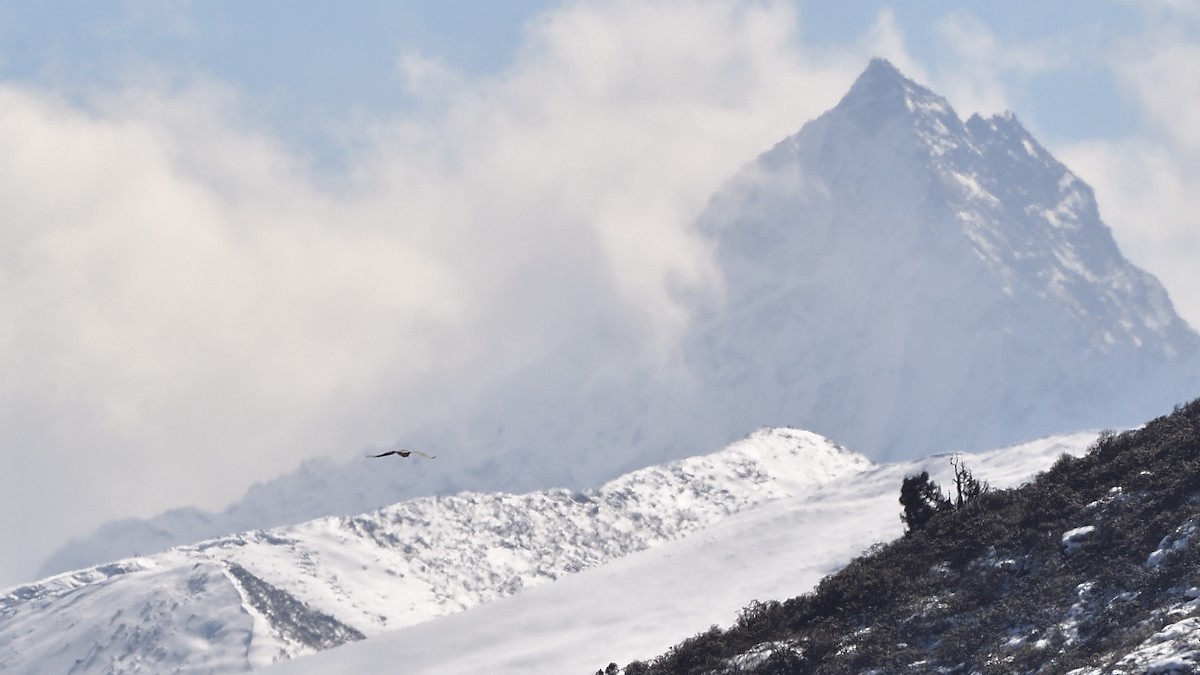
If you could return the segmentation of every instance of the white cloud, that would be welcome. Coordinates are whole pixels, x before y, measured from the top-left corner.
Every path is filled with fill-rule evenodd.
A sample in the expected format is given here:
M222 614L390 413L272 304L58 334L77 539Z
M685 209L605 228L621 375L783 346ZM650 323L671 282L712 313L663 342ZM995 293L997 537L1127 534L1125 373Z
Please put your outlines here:
M997 38L988 27L974 17L960 12L948 15L939 22L937 29L942 37L951 47L957 57L950 65L939 73L939 89L957 106L964 117L976 112L985 115L1011 109L1010 98L1002 82L1002 72L1012 62L1003 57L1013 51L1011 45L1000 45Z
M1155 273L1168 289L1179 312L1195 327L1200 327L1200 278L1195 274L1195 261L1200 259L1200 197L1192 186L1200 184L1200 122L1193 112L1200 107L1200 87L1194 75L1200 71L1200 45L1194 11L1173 12L1170 6L1146 8L1147 27L1136 38L1124 41L1107 56L1107 62L1122 90L1148 123L1126 138L1096 140L1074 144L1061 152L1066 162L1095 187L1102 215L1112 228L1118 243L1131 260Z
M863 40L863 45L872 56L886 58L910 78L922 82L929 82L929 73L925 68L910 52L907 46L907 39L894 11L888 7L879 12Z
M8 544L0 581L22 574L62 539L115 516L151 513L180 504L222 505L254 480L268 478L315 453L352 454L366 444L388 443L425 419L458 414L479 388L561 344L613 325L663 357L683 320L670 289L713 284L704 249L688 226L715 187L739 166L834 103L866 61L866 52L812 53L798 43L792 11L785 3L626 1L569 4L534 21L514 62L497 75L448 86L436 58L400 60L411 84L436 92L429 107L407 118L372 120L359 131L347 175L320 179L266 133L247 123L252 100L210 81L175 90L150 85L91 95L84 109L50 93L0 84L0 302L6 322L0 333L1 476L11 477L0 504L0 535Z
M951 51L952 57L939 64L932 82L956 107L964 117L976 112L985 116L1013 109L1013 80L1019 82L1044 72L1064 69L1079 52L1072 42L1075 36L1039 37L1016 41L1002 39L988 26L973 15L959 11L947 15L936 23L935 31Z
M1156 38L1147 40L1142 49L1132 49L1112 65L1119 82L1134 98L1161 139L1177 144L1182 156L1194 156L1200 152L1200 120L1192 107L1200 102L1200 82L1193 76L1200 64L1200 42L1192 35L1177 35L1173 30L1162 29Z
M977 112L986 116L1013 108L1009 80L1014 77L1021 78L1056 67L1061 67L1061 60L1049 57L1060 50L1044 44L1004 41L979 19L962 11L950 12L935 23L933 33L952 57L929 64L915 56L909 48L910 40L892 9L881 10L863 42L870 53L887 58L909 77L928 86L945 97L963 118Z
M35 549L106 516L152 511L186 500L215 505L234 496L269 467L349 441L384 440L387 427L372 396L381 393L380 375L395 374L397 354L422 362L439 336L460 324L463 301L449 262L407 244L404 232L385 233L347 221L344 205L332 203L292 169L289 160L259 137L238 132L212 110L203 91L172 101L141 93L110 102L104 116L80 112L46 96L7 87L0 89L0 135L9 149L0 160L0 222L4 222L0 302L8 328L0 333L0 405L6 410L1 474L9 478L0 519L7 540L36 540Z
M443 60L435 56L429 56L418 50L410 50L401 55L396 64L396 70L407 91L413 96L423 99L438 99L451 95L462 87L464 76Z

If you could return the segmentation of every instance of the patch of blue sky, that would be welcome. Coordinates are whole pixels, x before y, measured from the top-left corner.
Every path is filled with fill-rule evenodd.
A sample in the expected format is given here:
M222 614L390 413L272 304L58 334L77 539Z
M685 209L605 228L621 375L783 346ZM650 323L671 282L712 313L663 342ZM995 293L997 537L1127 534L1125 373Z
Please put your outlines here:
M417 52L470 76L484 76L504 69L521 47L525 24L560 3L543 0L482 1L454 0L396 2L369 0L348 5L314 0L243 2L216 0L192 3L151 0L130 0L117 4L62 0L33 3L0 1L0 78L48 86L73 99L93 88L117 86L152 75L158 83L185 83L199 77L225 82L254 98L253 109L275 136L328 162L336 152L335 127L358 113L384 115L406 111L414 102L397 70L401 54ZM917 0L901 3L868 0L798 1L799 35L813 49L835 49L862 39L881 13L890 10L912 56L932 71L952 66L962 50L944 35L950 16L974 21L1008 50L1034 45L1056 53L1062 62L1036 69L1000 68L997 75L1011 96L1011 104L1034 131L1056 141L1128 135L1140 124L1136 109L1123 99L1109 67L1099 61L1120 41L1141 29L1148 12L1131 2L1083 0L993 2L986 0Z

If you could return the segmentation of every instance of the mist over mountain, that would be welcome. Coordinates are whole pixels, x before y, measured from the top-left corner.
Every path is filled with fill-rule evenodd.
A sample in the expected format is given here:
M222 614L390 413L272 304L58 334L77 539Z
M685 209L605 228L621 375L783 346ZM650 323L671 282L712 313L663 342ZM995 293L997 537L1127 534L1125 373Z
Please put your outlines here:
M719 296L679 293L692 321L665 359L621 326L581 327L580 337L462 406L455 418L404 434L403 443L439 455L437 463L384 466L356 455L343 463L320 460L259 486L219 515L183 508L149 520L121 521L63 547L42 568L46 574L236 531L297 522L324 515L360 513L408 497L472 490L526 490L595 485L628 470L716 449L762 426L791 426L814 430L877 459L911 458L947 450L981 450L1062 431L1132 425L1197 394L1200 336L1177 315L1159 282L1124 259L1099 215L1091 189L1043 148L1011 114L962 120L945 100L904 76L887 61L874 60L838 105L740 170L715 196L695 226L710 243L724 285Z

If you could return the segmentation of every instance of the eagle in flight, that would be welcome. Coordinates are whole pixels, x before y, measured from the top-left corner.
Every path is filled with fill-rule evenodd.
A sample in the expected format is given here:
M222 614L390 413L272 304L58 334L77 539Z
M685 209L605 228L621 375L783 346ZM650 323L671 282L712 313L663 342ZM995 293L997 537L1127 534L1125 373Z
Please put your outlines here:
M393 455L397 455L403 458L408 458L410 455L415 454L428 459L434 459L437 457L426 454L420 451L404 449L392 449L376 455L369 455L369 457L378 458Z

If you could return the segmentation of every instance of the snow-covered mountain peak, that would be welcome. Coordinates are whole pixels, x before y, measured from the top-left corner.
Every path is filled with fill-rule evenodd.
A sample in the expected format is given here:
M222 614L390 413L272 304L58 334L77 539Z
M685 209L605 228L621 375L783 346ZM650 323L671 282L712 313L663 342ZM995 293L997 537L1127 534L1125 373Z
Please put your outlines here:
M867 68L857 79L832 112L833 116L841 116L851 121L859 132L871 137L894 124L906 125L930 139L961 130L961 123L946 99L908 78L886 59L876 58L871 61Z
M758 427L775 418L841 439L877 458L952 447L975 449L1015 441L1014 428L1027 437L1073 427L1135 423L1129 401L1159 396L1158 406L1137 403L1142 417L1191 397L1197 373L1179 368L1200 346L1200 338L1178 317L1158 280L1125 260L1100 215L1091 189L1031 136L1012 113L962 121L945 99L907 78L886 61L875 60L839 104L749 164L714 197L697 227L716 241L716 257L725 279L724 296L701 310L688 350L690 368L728 398L720 413ZM1130 389L1127 382L1173 370L1172 374Z
M622 494L638 493L643 504L665 499L664 507L671 508L681 499L689 501L697 496L696 491L717 491L725 496L715 500L707 497L702 499L729 512L743 508L748 504L766 499L797 495L835 477L868 469L873 465L867 458L814 433L791 428L766 428L715 453L683 459L635 471L607 483L598 490L583 492L590 497L605 500L619 499Z

